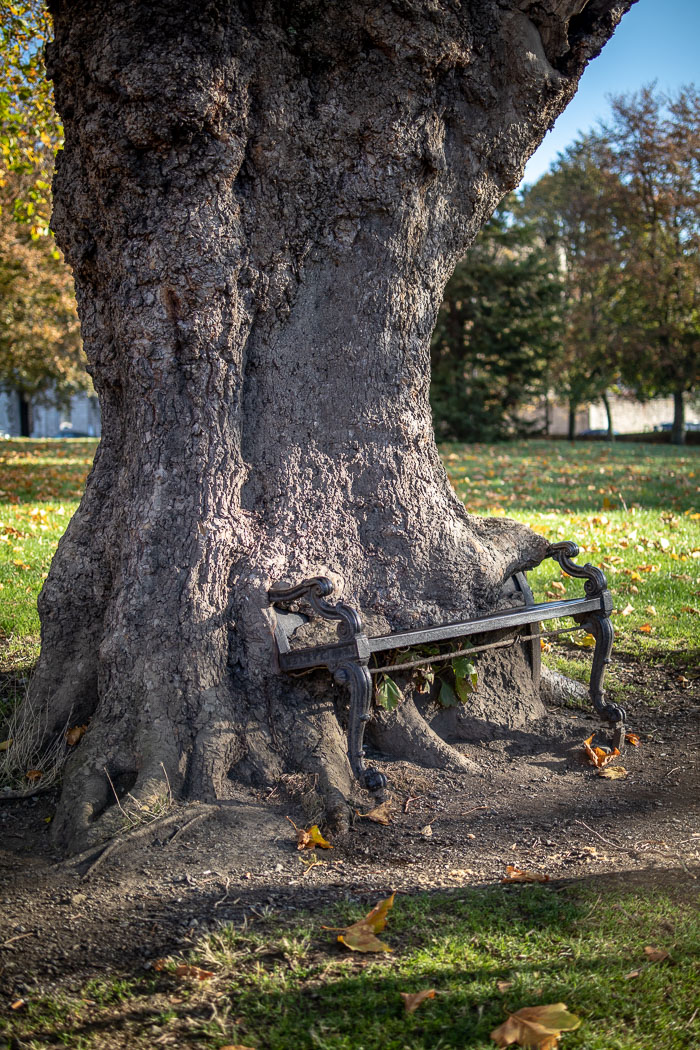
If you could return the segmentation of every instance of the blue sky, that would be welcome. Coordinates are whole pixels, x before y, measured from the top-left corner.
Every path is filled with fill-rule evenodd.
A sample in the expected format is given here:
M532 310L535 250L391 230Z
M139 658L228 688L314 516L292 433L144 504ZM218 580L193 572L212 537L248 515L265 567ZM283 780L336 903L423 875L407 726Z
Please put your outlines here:
M591 62L582 76L578 92L530 160L525 170L524 181L532 182L545 172L563 149L577 138L578 134L596 125L599 118L606 118L610 112L608 96L629 93L655 80L661 90L672 90L684 84L700 83L700 0L639 0L621 21L614 35L597 58Z

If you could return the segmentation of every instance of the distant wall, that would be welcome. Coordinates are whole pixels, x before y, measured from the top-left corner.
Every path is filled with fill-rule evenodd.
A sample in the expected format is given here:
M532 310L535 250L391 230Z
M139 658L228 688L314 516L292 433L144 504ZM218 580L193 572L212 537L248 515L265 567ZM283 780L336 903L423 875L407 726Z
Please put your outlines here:
M53 437L64 431L69 432L73 429L76 433L92 436L101 436L101 425L99 405L97 397L79 393L73 397L67 407L61 409L55 405L34 404L31 408L31 436L35 438ZM19 394L15 391L0 391L0 435L20 436Z

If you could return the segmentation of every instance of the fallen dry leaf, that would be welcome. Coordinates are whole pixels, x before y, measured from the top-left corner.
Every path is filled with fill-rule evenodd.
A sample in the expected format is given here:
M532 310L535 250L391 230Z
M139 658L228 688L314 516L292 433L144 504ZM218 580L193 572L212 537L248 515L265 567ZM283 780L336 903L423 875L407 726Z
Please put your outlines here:
M636 969L631 971L624 975L624 979L627 980L639 977L642 971L641 969Z
M630 744L635 747L640 745L640 738L636 734L632 733L626 733L625 736L625 742Z
M0 743L0 752L8 750L12 743L12 737L1 742Z
M27 780L31 782L35 782L42 778L43 774L41 770L36 769L32 769L27 771L25 775Z
M662 962L670 959L670 955L668 951L662 949L658 949L651 946L646 946L644 949L645 954L650 962Z
M630 602L621 611L621 616L627 616L634 612L634 608Z
M522 1047L531 1047L540 1050L554 1050L561 1032L576 1029L581 1023L578 1017L568 1012L566 1004L558 1003L522 1009L509 1016L505 1022L491 1032L491 1038L500 1048L515 1043Z
M605 751L599 747L592 748L591 743L594 733L584 743L584 747L590 761L595 767L599 769L608 764L616 757L620 754L619 750L615 748L610 752Z
M16 999L11 1005L11 1010L18 1010L26 1005L26 1001L23 999Z
M595 647L595 639L593 635L586 633L579 643L581 646L588 647Z
M433 832L432 828L433 827L429 824L421 828L421 833L423 837L428 838L432 837Z
M498 981L497 986L498 990L502 993L504 993L509 990L513 987L514 983L513 981Z
M400 994L404 1001L406 1014L412 1014L425 1000L435 998L436 992L433 988L415 993L409 993L401 992Z
M244 1046L240 1044L228 1044L220 1048L220 1050L255 1050L255 1048Z
M648 605L645 609L645 613L649 616L654 617L657 615L657 611L653 605Z
M628 770L624 767L620 766L610 766L598 770L598 775L604 778L613 780L626 778L628 774Z
M648 634L652 633L653 629L649 623L645 623L638 628L639 632Z
M356 810L357 817L364 818L383 825L389 825L391 821L390 813L391 815L392 803L388 800L364 814Z
M87 724L74 727L66 731L66 741L69 746L75 746L87 730Z
M393 892L390 897L379 902L366 917L343 929L337 938L339 942L354 951L365 952L378 952L391 951L391 948L376 937L377 933L385 928L388 912L393 905L395 895Z
M178 977L191 977L200 980L205 980L214 976L214 972L205 970L195 965L185 964L180 964L175 969L174 974Z
M286 819L290 822L297 833L297 850L314 849L318 846L324 849L332 849L333 847L322 835L317 824L307 830L300 828L288 817Z
M532 870L520 869L513 865L507 865L506 875L499 881L504 884L511 883L528 883L537 882L541 883L549 881L549 876L545 874Z

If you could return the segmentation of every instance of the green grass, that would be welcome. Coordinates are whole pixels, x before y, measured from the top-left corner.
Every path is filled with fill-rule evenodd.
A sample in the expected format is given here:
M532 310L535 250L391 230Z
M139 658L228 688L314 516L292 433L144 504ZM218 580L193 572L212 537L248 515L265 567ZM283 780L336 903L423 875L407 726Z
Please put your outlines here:
M36 600L59 540L77 507L97 444L95 440L38 441L17 439L0 441L0 636L19 638L29 635L38 635L39 627Z
M616 603L617 652L670 655L677 651L685 659L700 641L700 449L636 444L578 443L531 441L498 446L452 445L442 448L450 479L471 512L492 515L506 514L527 523L550 539L574 539L582 548L582 559L604 567ZM77 505L96 447L96 440L38 441L0 440L0 636L16 638L39 635L36 600L58 541ZM581 593L580 581L568 580L550 560L529 576L537 597L544 598L556 582L564 585L567 596Z
M509 516L525 523L551 540L572 539L581 546L580 562L589 561L605 570L615 604L616 651L648 656L678 653L692 664L700 638L700 449L634 444L576 443L534 441L498 446L450 445L443 448L443 458L453 485L471 513ZM544 600L555 582L563 584L565 598L581 594L581 583L564 576L554 562L548 560L528 576L537 599Z
M32 1047L42 1045L38 1032L68 1046L98 1047L139 1018L128 1045L145 1048L162 1036L164 1042L216 1050L226 1043L264 1050L486 1050L493 1047L488 1035L512 1010L562 1001L582 1019L579 1029L562 1035L561 1050L690 1050L700 1045L700 1015L696 1012L700 923L696 892L649 887L643 895L608 889L603 881L599 890L529 886L462 890L448 895L398 897L382 937L394 950L390 956L349 954L323 926L343 926L359 918L369 908L347 905L285 921L258 918L244 928L225 927L203 941L190 960L216 973L207 981L177 978L171 968L156 974L94 982L71 1000L38 999L5 1024L4 1038L16 1037ZM405 1013L400 993L434 988L438 994L409 1016ZM643 951L648 946L669 951L672 962L649 963ZM105 1021L111 1036L102 1043Z

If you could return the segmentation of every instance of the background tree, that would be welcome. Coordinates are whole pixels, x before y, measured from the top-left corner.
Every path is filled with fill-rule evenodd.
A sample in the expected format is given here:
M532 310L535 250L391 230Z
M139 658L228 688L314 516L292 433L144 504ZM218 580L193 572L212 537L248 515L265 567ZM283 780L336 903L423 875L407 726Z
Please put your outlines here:
M561 345L559 336L562 282L552 259L537 243L535 224L516 220L507 204L496 211L448 282L431 343L432 384L431 399L437 437L447 440L488 441L531 431L523 416L522 407L546 392L550 374Z
M62 141L62 128L54 109L51 85L45 76L43 52L49 36L49 16L41 0L17 0L0 4L0 322L0 388L18 392L22 402L23 431L29 432L29 403L39 400L65 401L77 390L91 388L81 343L72 276L49 232L50 188L55 153Z
M536 225L553 267L558 270L563 286L560 315L562 351L551 374L551 384L555 392L569 403L569 439L575 438L577 409L588 402L603 399L608 413L608 435L612 440L614 431L608 393L619 381L622 362L622 350L616 306L623 277L624 256L621 251L613 204L620 176L611 167L609 154L595 134L581 139L563 153L549 172L522 194L521 214Z
M0 387L17 392L26 404L43 400L64 402L76 391L90 389L90 381L85 368L86 361L83 353L72 278L51 237L32 238L25 224L0 214Z
M40 599L43 650L31 685L34 702L49 702L54 727L91 720L71 759L53 829L58 841L74 846L110 832L108 766L113 782L143 801L163 791L165 768L174 792L196 797L235 795L239 782L271 782L286 768L314 772L330 819L343 825L352 788L342 732L346 699L323 676L283 680L274 670L267 592L271 583L330 573L374 631L492 609L512 572L538 562L548 542L513 521L470 517L451 489L434 442L428 397L430 337L448 277L501 198L521 177L523 164L575 91L583 68L609 37L630 0L405 2L377 5L362 0L249 3L179 0L163 5L127 0L52 0L55 34L48 61L66 134L55 177L54 229L74 271L84 342L102 409L102 439L81 505L60 544ZM466 769L469 761L438 738L410 696L380 726L384 752ZM485 693L511 721L527 708L541 712L524 656L516 653L483 681Z
M622 346L625 378L640 396L674 395L673 443L682 444L685 439L684 397L698 388L700 380L700 97L694 87L686 88L669 97L651 86L634 95L613 99L613 117L598 136L609 154L609 164L617 174L616 194L611 197L619 253L624 262L614 312Z

